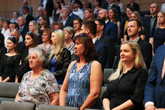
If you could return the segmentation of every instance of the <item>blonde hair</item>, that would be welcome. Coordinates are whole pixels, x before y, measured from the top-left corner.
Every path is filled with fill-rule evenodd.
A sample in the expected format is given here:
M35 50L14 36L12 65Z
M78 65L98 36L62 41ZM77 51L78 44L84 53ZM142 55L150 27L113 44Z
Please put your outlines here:
M140 14L138 11L134 11L130 14L133 15L131 14L135 14L135 16L137 17L137 21L138 19L141 23L141 19Z
M136 69L141 68L147 69L146 68L146 67L145 63L143 59L143 57L141 53L140 47L139 47L138 43L134 42L125 42L122 44L128 44L132 50L136 57L135 56L134 64L135 68L138 68ZM124 67L124 63L120 60L122 59L120 59L117 70L109 77L110 82L111 81L116 79L119 78L120 74L120 73L123 69Z
M33 20L29 22L32 23L34 25L34 29L33 33L37 34L36 35L40 34L38 32L38 25L36 21Z
M165 18L165 11L160 11L157 13L161 13ZM158 22L157 23L157 27L159 27L160 26Z
M57 60L60 58L60 55L63 50L66 46L65 45L65 37L63 32L60 28L59 30L57 30L51 33L54 34L55 34L56 38L56 45L53 45L53 47L50 53L48 61L49 60L50 61L55 54L56 61Z

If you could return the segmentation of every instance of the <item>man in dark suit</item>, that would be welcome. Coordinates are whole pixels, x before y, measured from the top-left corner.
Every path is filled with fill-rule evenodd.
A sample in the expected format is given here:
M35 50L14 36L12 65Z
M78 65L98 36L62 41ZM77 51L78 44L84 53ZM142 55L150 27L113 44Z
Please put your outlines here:
M53 0L46 0L46 2L43 1L45 0L41 0L41 3L44 8L47 12L47 16L49 17L52 16L52 12L54 9L54 4Z
M163 45L159 47L156 51L152 64L151 68L151 72L150 72L148 80L145 87L145 95L144 93L145 99L144 97L145 105L145 110L165 110L165 45Z
M117 24L115 24L109 21L108 15L108 11L105 9L101 9L99 12L98 18L104 20L106 25L105 26L104 33L106 34L115 41L116 41L118 32L118 29Z
M108 55L107 62L105 68L112 68L115 56L115 42L114 44L113 39L108 37L104 32L105 23L104 20L100 19L96 19L95 22L95 23L97 26L97 28L96 37L106 45L108 50Z
M26 24L26 22L25 18L21 17L19 17L18 19L19 31L20 35L21 34L23 38L23 43L25 39L25 34L29 31L28 26L24 25Z
M156 28L157 22L157 15L160 9L159 10L159 5L156 3L152 3L150 6L150 10L151 16L145 17L142 19L144 28L145 28L146 33L146 37L145 40L148 41L149 41L150 36L151 38L151 33L153 30L153 33Z
M32 15L29 14L29 8L25 6L23 7L22 8L23 17L26 19L26 24L24 25L28 26L30 21L32 21L34 19Z
M89 35L92 39L93 42L95 46L96 51L98 55L98 60L101 64L102 66L102 70L104 70L107 60L108 55L108 51L107 47L104 43L97 39L96 35L96 31L97 27L94 21L86 21L88 22L84 22L81 28L80 34L81 33L85 33Z
M69 7L65 6L64 5L61 11L60 16L61 17L60 20L63 24L64 27L68 26L72 26L73 28L73 20L74 20L70 15L71 9Z
M142 40L139 36L139 32L141 31L142 25L140 21L135 19L132 19L128 21L128 26L127 31L130 38L129 40L132 41L137 42L139 44L143 58L147 68L148 70L150 67L150 66L152 59L152 48L151 44L146 41ZM114 64L114 69L116 69L120 58L120 54L118 51L118 55L116 60Z

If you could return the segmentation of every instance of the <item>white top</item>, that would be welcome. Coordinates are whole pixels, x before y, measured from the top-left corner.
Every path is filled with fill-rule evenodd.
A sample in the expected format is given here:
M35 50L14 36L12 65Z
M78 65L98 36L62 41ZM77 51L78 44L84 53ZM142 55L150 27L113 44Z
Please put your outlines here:
M4 43L6 48L7 46L7 41L8 37L10 37L11 36L9 28L5 31L5 30L6 29L2 28L1 32L4 36Z
M82 9L81 11L80 7L78 10L74 10L73 12L74 14L79 16L83 21L84 17L84 13Z

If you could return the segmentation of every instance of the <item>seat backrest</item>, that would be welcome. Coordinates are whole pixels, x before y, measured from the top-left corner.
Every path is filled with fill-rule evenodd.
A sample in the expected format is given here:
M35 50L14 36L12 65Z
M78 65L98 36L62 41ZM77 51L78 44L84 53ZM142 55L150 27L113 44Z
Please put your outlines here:
M104 84L108 84L109 82L109 80L108 79L113 72L113 69L111 68L105 68L104 71L103 76L103 80Z
M0 82L0 97L11 98L15 98L16 94L17 94L20 83L8 82Z
M34 110L35 109L35 105L32 103L22 102L18 102L6 101L2 101L0 108L0 110Z
M80 109L75 107L71 107L57 106L49 105L41 104L40 106L39 104L38 110L78 110Z
M100 97L101 99L102 97L104 92L106 91L107 87L108 86L102 86Z

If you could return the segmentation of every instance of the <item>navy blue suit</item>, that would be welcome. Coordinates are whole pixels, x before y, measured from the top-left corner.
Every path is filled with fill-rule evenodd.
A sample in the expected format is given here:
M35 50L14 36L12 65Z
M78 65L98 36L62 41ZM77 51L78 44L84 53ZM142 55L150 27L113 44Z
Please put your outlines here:
M145 103L149 101L155 102L154 103L155 107L160 108L165 108L165 76L162 80L162 67L165 56L165 45L163 45L159 47L156 51L152 65L150 74L148 80L146 84L145 91Z
M118 32L118 29L117 24L111 23L113 22L108 21L105 27L104 32L104 33L114 40L115 41L116 41Z
M97 40L94 45L95 45L95 48L98 55L98 60L101 64L102 66L102 70L104 70L107 60L108 56L108 51L107 47L104 43L99 40Z

